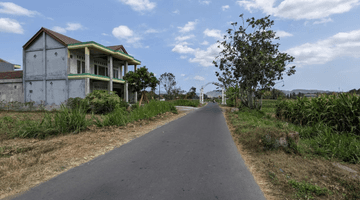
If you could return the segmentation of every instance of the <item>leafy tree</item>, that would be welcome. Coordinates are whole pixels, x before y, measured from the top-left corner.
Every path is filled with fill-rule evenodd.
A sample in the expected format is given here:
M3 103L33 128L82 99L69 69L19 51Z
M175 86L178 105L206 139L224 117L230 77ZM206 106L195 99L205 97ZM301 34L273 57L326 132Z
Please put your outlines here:
M169 73L165 72L165 73L161 75L159 79L160 81L163 85L169 97L170 95L171 97L171 92L175 86L176 85L175 76L171 73Z
M152 72L149 72L145 65L144 66L136 70L136 72L130 71L122 78L131 84L134 84L133 90L137 92L140 92L142 89L142 93L141 98L139 102L139 108L141 105L141 103L144 97L145 97L148 103L149 101L146 97L145 93L145 89L149 87L151 87L153 91L154 89L159 82Z
M181 91L181 87L174 87L171 92L174 96L176 99L179 95L180 94L181 94L186 91L182 90Z
M212 61L221 71L224 71L223 78L229 82L233 81L234 82L239 83L242 103L249 108L261 109L262 105L262 97L267 88L271 88L275 85L274 81L283 79L282 72L285 71L286 61L292 62L295 58L285 53L279 53L278 48L279 44L272 44L272 39L279 39L279 37L275 37L275 32L271 30L266 30L274 24L274 21L270 21L269 16L255 20L255 18L247 19L248 25L245 29L243 14L239 15L243 20L243 26L240 26L238 31L235 30L238 22L232 23L234 30L228 29L228 36L224 35L224 41L220 43L218 47L222 46L222 50L216 58L219 61ZM260 94L260 102L256 103L256 97L253 93L257 90ZM295 73L294 66L287 71L287 75L289 76ZM248 34L246 32L249 26L255 28L253 32ZM221 78L218 80L224 82ZM219 78L220 74L216 73Z
M195 87L191 87L189 91L186 95L184 99L191 98L189 99L193 99L196 95L196 88Z
M215 83L217 82L212 83L217 86L219 87L217 88L220 88L224 87L226 91L229 87L234 87L235 80L234 82L233 76L231 72L232 71L224 71L220 74L219 72L215 72L216 76L217 76L219 81L221 82L219 83Z

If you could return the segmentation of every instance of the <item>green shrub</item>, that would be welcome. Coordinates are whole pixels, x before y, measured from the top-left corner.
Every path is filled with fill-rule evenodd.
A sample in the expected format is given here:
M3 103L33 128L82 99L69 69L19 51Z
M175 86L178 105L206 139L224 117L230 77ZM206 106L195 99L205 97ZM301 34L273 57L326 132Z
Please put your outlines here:
M199 100L190 100L181 99L171 102L176 106L187 106L198 107L200 103Z
M142 119L150 119L150 118L163 113L170 112L177 113L177 110L173 104L169 102L153 101L153 99L150 103L133 110L129 113L125 111L125 109L119 106L117 106L113 112L103 116L103 121L101 122L100 120L96 119L96 123L95 124L99 127L116 125L117 126L123 126L130 122L135 121Z
M84 100L89 102L89 107L90 111L96 114L106 114L111 112L115 109L116 105L125 105L117 94L113 91L109 93L108 91L102 90L96 90L86 96Z
M75 97L77 98L69 98L66 104L66 106L70 107L70 109L75 109L80 106L82 106L86 112L90 110L90 106L88 101L86 101L83 99L79 97Z
M133 104L131 107L131 109L132 111L139 108L139 105L137 104Z

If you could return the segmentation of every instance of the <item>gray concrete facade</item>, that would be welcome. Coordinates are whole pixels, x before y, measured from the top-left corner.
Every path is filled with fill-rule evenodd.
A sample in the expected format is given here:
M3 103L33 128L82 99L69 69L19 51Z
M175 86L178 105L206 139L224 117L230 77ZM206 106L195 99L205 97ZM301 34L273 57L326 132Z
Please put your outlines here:
M24 103L23 83L22 78L17 78L19 79L8 79L0 80L0 101L7 103L8 102L15 101L19 102Z
M46 105L53 104L59 105L65 102L69 98L68 79L67 73L68 69L67 65L68 54L67 47L61 44L50 36L43 32L28 48L24 50L23 65L24 73L23 71L24 93L24 102L34 101L36 104L40 104L42 100Z
M0 62L0 72L3 72L14 71L14 65L9 63L4 62Z

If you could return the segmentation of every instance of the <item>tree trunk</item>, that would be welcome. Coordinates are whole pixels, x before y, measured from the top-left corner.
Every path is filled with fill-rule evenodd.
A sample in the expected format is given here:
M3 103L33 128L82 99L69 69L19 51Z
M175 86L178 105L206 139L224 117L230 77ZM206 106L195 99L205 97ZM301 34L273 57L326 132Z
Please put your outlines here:
M254 106L253 101L253 92L250 90L248 90L248 105L250 109L253 109L253 104Z
M139 107L140 107L143 99L144 93L143 91L141 97L141 98L139 102Z
M238 97L237 93L235 93L236 97L235 95L235 108L237 108L237 103Z
M145 100L148 104L149 103L149 99L148 99L146 94L144 90L143 93L144 91L144 102Z

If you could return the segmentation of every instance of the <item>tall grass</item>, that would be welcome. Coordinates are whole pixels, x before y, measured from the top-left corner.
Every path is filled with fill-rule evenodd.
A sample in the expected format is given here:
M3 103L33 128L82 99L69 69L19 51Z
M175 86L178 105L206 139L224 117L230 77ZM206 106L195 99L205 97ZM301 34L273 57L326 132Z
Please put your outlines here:
M346 95L343 96L335 97L324 96L312 99L311 101L305 98L298 98L297 100L277 101L264 101L263 111L266 113L276 113L278 119L273 118L269 121L274 121L276 127L282 127L277 125L277 123L285 123L280 120L285 120L289 122L288 127L289 131L294 132L294 131L298 132L302 141L299 150L303 153L309 153L318 155L327 159L338 158L345 162L354 163L360 163L360 136L356 134L355 129L352 132L347 129L340 131L334 128L334 124L328 122L334 122L334 118L339 119L343 117L343 113L352 109L356 113L356 105L347 105L351 108L345 108L344 103L340 103ZM338 115L329 109L332 108L337 111L340 109L335 107L338 106L345 110L344 112L339 112L338 116L332 116L328 113ZM262 118L261 120L265 124L273 124L273 122L264 122L268 120ZM349 102L354 97L350 97L344 101ZM336 102L341 105L334 105L334 102ZM330 116L330 120L325 118ZM357 101L357 99L353 99L353 101ZM257 117L260 121L260 116Z
M54 119L47 112L41 122L32 121L28 120L18 124L20 125L17 131L9 135L13 138L15 137L30 138L38 138L43 139L51 135L57 135L61 133L77 133L83 130L88 126L91 125L91 120L86 120L86 113L83 107L79 106L75 109L70 109L63 105L61 105L61 110L55 114Z
M200 103L199 100L192 100L178 99L180 100L176 100L172 102L175 106L185 106L198 107Z
M169 102L154 101L150 101L150 103L140 107L133 110L129 113L125 109L120 107L121 106L116 107L114 111L113 112L103 116L103 121L101 122L100 120L96 119L96 123L95 124L99 127L116 125L117 126L123 126L127 124L128 123L142 119L149 119L159 114L165 113L171 111L169 112L177 113L177 111L173 104Z
M360 98L357 96L349 94L339 94L338 96L332 95L324 95L318 98L309 99L305 97L303 98L299 98L295 101L291 101L285 100L278 103L276 107L276 116L280 118L285 119L293 123L304 125L313 125L317 123L322 122L331 127L334 131L341 132L350 132L355 134L360 135Z

